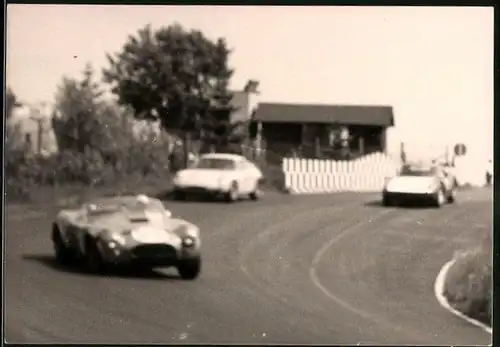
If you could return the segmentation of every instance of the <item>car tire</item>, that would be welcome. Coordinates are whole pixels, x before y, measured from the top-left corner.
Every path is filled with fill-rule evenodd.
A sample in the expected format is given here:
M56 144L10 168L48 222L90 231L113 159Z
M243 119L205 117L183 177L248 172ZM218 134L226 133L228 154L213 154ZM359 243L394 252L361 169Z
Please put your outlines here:
M435 193L434 198L434 203L435 207L439 208L445 203L446 199L443 189L441 189L437 192Z
M173 194L174 200L179 201L181 201L185 200L186 196L184 192L178 190L174 190Z
M71 251L65 246L60 233L59 229L55 226L53 227L52 236L52 240L54 248L55 253L55 257L58 263L62 265L66 265L70 264L73 260L73 257Z
M251 192L249 196L251 200L256 201L260 199L261 195L260 186L259 181L256 181L254 190Z
M452 187L447 197L447 203L451 204L456 202L456 189Z
M98 248L96 240L88 239L85 246L85 262L87 269L90 273L97 274L102 274L105 269L105 265L101 253Z
M382 205L388 207L392 205L392 201L386 196L384 195L382 199Z
M177 269L181 278L187 280L192 280L196 279L199 275L201 271L201 266L202 262L200 257L196 257L196 258L184 260L177 266Z
M229 190L226 194L226 201L231 203L237 201L239 197L239 188L237 183L236 182L232 182Z

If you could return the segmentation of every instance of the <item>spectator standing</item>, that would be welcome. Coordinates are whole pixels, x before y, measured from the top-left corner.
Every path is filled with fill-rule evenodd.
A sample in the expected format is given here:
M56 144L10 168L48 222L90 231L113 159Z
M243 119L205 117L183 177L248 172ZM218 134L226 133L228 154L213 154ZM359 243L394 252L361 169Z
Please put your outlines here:
M492 185L493 181L493 165L492 160L489 160L488 163L486 171L486 185L488 186Z

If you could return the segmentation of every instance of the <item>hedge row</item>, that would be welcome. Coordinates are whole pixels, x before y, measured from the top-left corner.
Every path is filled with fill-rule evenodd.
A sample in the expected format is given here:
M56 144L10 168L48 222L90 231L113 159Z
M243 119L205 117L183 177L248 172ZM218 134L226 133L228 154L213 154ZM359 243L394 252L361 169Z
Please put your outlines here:
M104 154L97 150L87 149L84 153L68 150L45 157L28 155L20 150L11 150L6 153L5 164L6 192L9 200L21 200L29 198L30 192L34 187L43 186L55 186L77 184L81 185L96 186L112 183L125 179L129 176L161 176L169 173L169 159L168 154L164 146L150 146L135 146L119 152Z

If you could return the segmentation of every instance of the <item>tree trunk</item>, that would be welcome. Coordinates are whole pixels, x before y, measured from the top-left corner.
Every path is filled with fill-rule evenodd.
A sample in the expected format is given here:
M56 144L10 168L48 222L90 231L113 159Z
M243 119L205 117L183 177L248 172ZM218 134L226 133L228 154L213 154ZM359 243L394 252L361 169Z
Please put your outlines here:
M183 146L183 168L187 168L189 161L189 155L191 148L191 134L189 131L185 131L184 133Z

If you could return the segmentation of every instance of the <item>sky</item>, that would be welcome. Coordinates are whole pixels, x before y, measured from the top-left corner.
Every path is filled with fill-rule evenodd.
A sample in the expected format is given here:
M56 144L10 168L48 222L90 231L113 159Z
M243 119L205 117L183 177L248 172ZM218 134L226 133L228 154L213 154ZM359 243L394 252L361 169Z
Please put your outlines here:
M106 65L106 54L119 51L127 37L148 23L157 28L177 22L187 28L199 29L211 38L225 37L233 51L229 64L235 69L231 88L242 88L248 79L260 80L260 102L324 103L329 104L380 104L394 106L396 127L389 134L390 145L394 147L403 140L411 147L417 148L464 142L473 152L488 156L492 154L493 124L493 41L494 34L493 7L327 7L217 6L33 5L9 4L7 10L7 83L24 102L52 102L57 86L63 75L78 76L88 61L99 71Z

